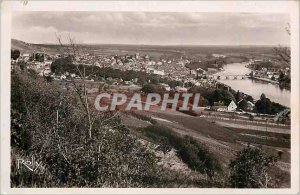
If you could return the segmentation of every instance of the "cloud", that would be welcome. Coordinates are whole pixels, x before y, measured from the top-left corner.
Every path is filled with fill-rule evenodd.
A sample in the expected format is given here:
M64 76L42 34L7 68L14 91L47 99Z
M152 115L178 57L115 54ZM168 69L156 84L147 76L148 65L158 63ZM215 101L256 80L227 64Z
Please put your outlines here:
M60 33L69 33L83 42L90 43L109 43L132 44L280 44L288 44L289 38L284 29L289 21L288 14L242 13L167 13L145 12L16 12L13 14L12 27L13 38L36 43L55 42L55 32Z

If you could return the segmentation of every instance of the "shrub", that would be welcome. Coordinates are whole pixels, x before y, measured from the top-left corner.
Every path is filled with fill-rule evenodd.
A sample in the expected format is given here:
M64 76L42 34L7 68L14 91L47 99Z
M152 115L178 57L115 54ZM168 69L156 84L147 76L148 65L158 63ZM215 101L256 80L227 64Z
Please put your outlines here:
M158 125L154 125L144 128L143 130L145 134L156 142L160 144L161 147L170 149L172 146L176 149L179 156L191 169L207 175L212 178L216 173L221 172L221 167L218 161L208 150L205 146L197 141L191 137L187 136L181 137L173 132L168 128L164 126Z
M161 95L163 95L166 91L163 86L152 84L147 84L143 85L143 86L141 90L145 93L157 93Z
M274 156L268 156L263 152L261 148L253 147L249 146L237 153L235 160L231 161L230 166L230 176L229 180L232 187L237 188L265 188L270 187L271 179L269 175L269 171L277 160Z

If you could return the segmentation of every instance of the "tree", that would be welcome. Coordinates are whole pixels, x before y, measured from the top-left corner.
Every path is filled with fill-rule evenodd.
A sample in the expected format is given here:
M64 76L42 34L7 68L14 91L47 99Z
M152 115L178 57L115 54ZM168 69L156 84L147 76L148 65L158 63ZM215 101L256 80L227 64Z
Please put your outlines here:
M145 84L142 88L141 90L145 93L154 93L154 89L155 91L154 87L155 89L154 85L150 84Z
M178 81L172 80L168 82L168 86L169 84L170 88L174 88L178 86L182 86L184 84L180 81Z
M159 84L159 78L155 76L151 79L151 83L154 84Z
M166 91L163 87L159 85L149 84L145 84L142 88L141 90L145 93L157 93L161 95L163 95Z
M246 100L242 100L238 103L238 107L243 110L247 110L247 101Z
M274 74L273 76L272 74L271 80L275 80Z
M241 92L240 94L239 89L235 95L235 99L237 102L241 100L239 99L243 98L241 96Z
M291 52L289 47L283 47L279 45L278 47L273 48L273 50L274 54L278 57L278 61L282 63L281 64L286 66L289 67L290 67L291 63ZM290 76L286 76L281 72L278 80L279 82L280 87L290 88ZM286 28L286 31L289 36L291 35L289 22Z
M71 57L64 57L66 58L62 58L56 59L56 60L52 62L51 66L51 70L53 73L60 74L67 72L72 73L77 73L79 74L75 66L72 61Z
M271 103L270 99L266 98L265 94L263 92L260 98L260 100L258 100L255 104L255 106L258 112L264 114L272 114L272 101Z
M253 77L254 74L252 70L250 74L249 73L250 78L254 78Z
M20 51L18 50L11 50L11 57L13 60L17 60L20 56Z
M290 53L290 49L287 47L283 47L279 45L278 47L273 48L273 50L276 56L278 56L278 58L280 61L281 62L286 65L289 66L290 66L291 58Z
M222 89L216 89L213 94L211 99L210 100L211 105L213 105L213 102L217 102L221 101L225 103L227 106L231 101L235 101L235 99L234 95L230 92L226 90Z
M86 71L86 67L84 66L75 65L75 67L80 77L81 83L77 84L72 78L72 83L82 105L84 109L84 111L88 120L88 126L89 138L92 139L92 132L95 120L94 114L92 109L90 108L92 107L90 102L89 101L87 92L86 81L88 77L95 74L95 72L90 73L89 76ZM64 55L65 51L68 53L68 56L72 62L75 60L76 56L79 56L83 54L86 55L85 50L75 43L75 39L74 41L69 35L68 39L69 41L68 45L63 44L62 39L61 37L57 35L57 39L59 43L60 47L60 51L62 52L62 56ZM95 66L95 64L92 65Z
M281 71L280 72L278 80L280 82L284 81L285 77L284 73Z
M262 94L260 98L255 104L256 111L259 113L266 114L276 114L281 111L285 109L286 107L278 103L273 102L272 103L270 99L265 96L265 94Z
M248 95L246 98L246 100L252 102L252 104L254 100L252 96Z
M46 54L42 53L35 53L34 56L34 60L40 62L44 62L44 55Z
M229 179L231 187L236 188L264 188L271 187L271 179L272 179L269 175L270 168L272 168L277 160L274 156L267 156L267 154L263 152L261 148L249 146L238 152L235 159L229 164L230 170L230 177Z

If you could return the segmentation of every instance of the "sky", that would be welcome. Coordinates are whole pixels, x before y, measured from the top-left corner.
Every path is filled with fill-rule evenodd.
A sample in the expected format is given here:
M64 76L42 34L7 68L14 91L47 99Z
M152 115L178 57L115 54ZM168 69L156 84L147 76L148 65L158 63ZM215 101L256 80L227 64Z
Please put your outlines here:
M132 44L155 45L279 45L289 45L290 38L285 29L289 22L289 15L280 13L215 13L193 12L110 12L32 12L14 12L12 18L12 38L24 41L30 43L57 43L56 34L61 35L64 39L69 35L76 40L77 43L102 44Z

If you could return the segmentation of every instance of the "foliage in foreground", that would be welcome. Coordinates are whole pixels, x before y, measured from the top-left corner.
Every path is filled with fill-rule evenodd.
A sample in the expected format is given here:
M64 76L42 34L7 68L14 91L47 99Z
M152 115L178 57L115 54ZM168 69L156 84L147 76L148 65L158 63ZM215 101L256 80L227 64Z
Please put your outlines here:
M12 154L11 183L12 187L159 187L162 179L163 172L157 164L158 159L155 156L155 154L145 147L133 136L129 132L121 123L120 119L116 116L112 114L95 115L94 125L92 131L92 139L88 134L88 125L87 118L81 110L82 108L72 91L61 92L57 86L52 83L47 83L38 78L34 79L27 74L17 72L12 74L11 97L11 138ZM43 167L33 172L22 166L18 169L16 164L18 159L30 160L33 158L41 162Z
M270 176L269 171L276 161L276 158L273 156L268 156L263 152L261 148L249 146L237 153L235 160L231 161L230 166L230 178L229 180L232 188L263 188L272 187L271 180L272 179Z
M180 157L191 169L201 173L207 174L210 178L210 184L213 184L212 187L221 187L244 188L263 188L278 187L280 184L277 178L273 178L274 174L271 173L277 160L276 156L268 155L266 154L261 147L248 146L237 153L236 158L231 161L229 165L229 175L225 172L223 172L221 166L216 158L208 151L206 147L189 136L181 137L174 133L166 127L157 124L141 129L147 137L151 138L154 142L158 143L161 150L168 151L173 147L177 150Z

